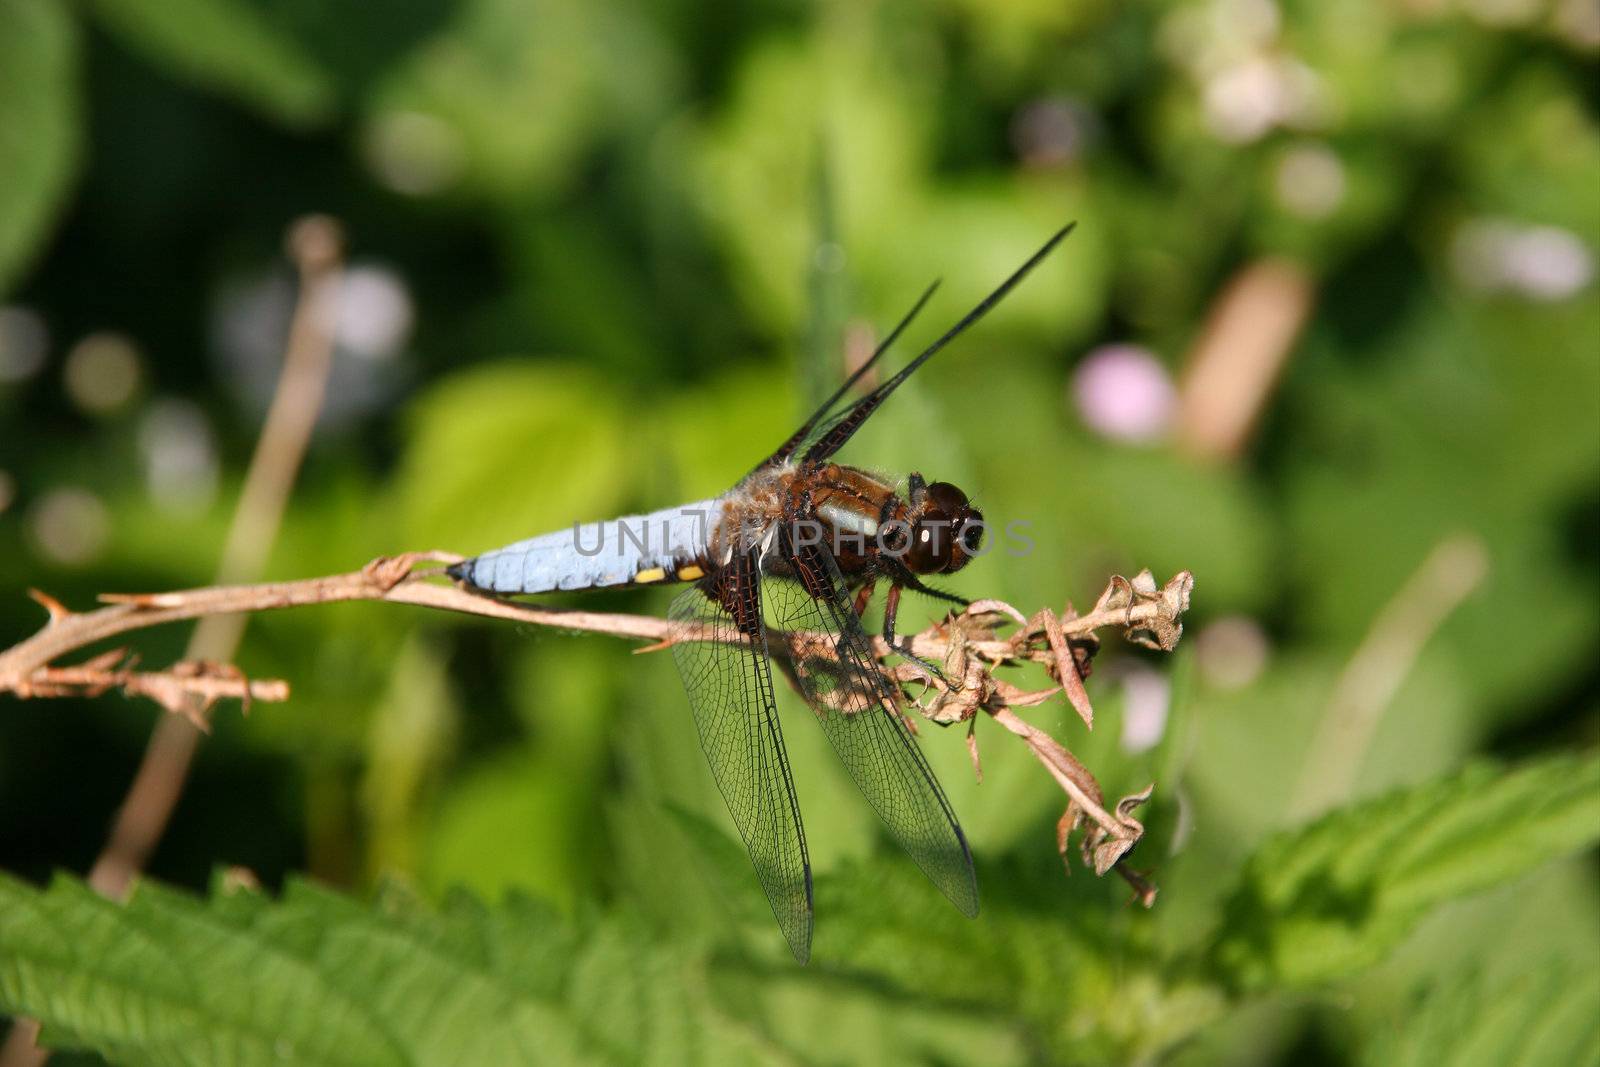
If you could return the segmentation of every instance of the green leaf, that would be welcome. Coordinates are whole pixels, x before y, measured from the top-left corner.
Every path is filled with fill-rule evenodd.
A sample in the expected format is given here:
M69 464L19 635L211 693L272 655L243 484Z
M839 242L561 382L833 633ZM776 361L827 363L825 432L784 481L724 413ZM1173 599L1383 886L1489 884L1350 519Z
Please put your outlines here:
M44 894L0 876L0 999L8 1011L27 1012L45 1024L41 1040L50 1047L92 1047L112 1058L132 1062L188 1062L210 1057L244 1063L270 1061L280 1050L325 1063L400 1063L399 1050L391 1045L379 1024L305 959L301 946L274 945L270 938L205 913L199 905L164 891L143 888L126 909L99 897L75 880L60 879Z
M1454 777L1343 810L1305 829L1270 840L1248 863L1211 950L1212 964L1226 982L1239 988L1320 983L1348 975L1379 960L1435 905L1513 879L1542 863L1600 841L1600 755L1550 757L1513 771L1478 765Z
M753 891L750 857L737 839L694 811L669 801L664 812L686 840L699 872L729 919L759 924L768 934L773 929L771 912L761 894Z
M1286 381L1281 420L1297 429L1280 454L1283 464L1284 576L1298 590L1289 609L1307 634L1354 643L1440 540L1465 532L1481 539L1490 559L1482 587L1445 622L1432 645L1453 658L1471 707L1454 721L1484 723L1524 715L1588 663L1600 625L1591 579L1566 547L1570 509L1600 479L1600 450L1572 448L1562 429L1590 420L1600 381L1592 340L1600 330L1600 305L1591 299L1522 308L1514 302L1441 301L1428 295L1377 337L1357 344L1326 323L1311 330L1300 372ZM1539 359L1521 359L1521 352L1537 349ZM1359 451L1338 443L1362 441Z
M1569 967L1552 965L1534 968L1503 988L1489 989L1478 976L1437 987L1411 1007L1364 1050L1363 1061L1377 1067L1420 1067L1447 1062L1455 1067L1490 1067L1510 1063L1531 1067L1600 1063L1600 970L1575 971Z
M636 121L656 129L663 105L672 99L669 57L651 24L626 5L597 5L575 0L545 0L532 9L524 0L462 0L448 28L425 42L395 72L375 101L380 111L419 113L443 123L463 151L466 184L520 205L556 191L577 175L589 146L613 129Z
M241 0L97 0L95 7L104 25L167 72L232 96L288 124L298 126L311 125L328 118L335 104L333 81L292 37L271 23L256 7Z
M102 899L75 880L61 878L42 891L0 874L0 1010L39 1017L46 1046L88 1048L124 1064L387 1063L751 1062L759 1052L743 1030L710 1003L694 959L656 945L625 919L569 924L545 907L517 899L492 909L459 895L440 910L426 909L396 891L373 910L305 884L292 884L281 902L243 891L203 900L145 884L125 906Z
M471 553L578 521L605 519L618 514L630 481L618 392L611 382L578 365L517 361L479 366L439 382L412 404L410 441L395 483L398 499L390 526L399 543L427 543Z
M423 828L433 809L443 768L454 754L462 714L447 677L444 657L437 634L420 628L409 633L394 659L387 687L372 711L360 797L367 824L368 867L376 873L396 871L412 875L418 870Z
M486 896L496 896L513 887L523 887L567 907L593 879L597 841L584 819L588 794L581 786L590 779L568 780L553 761L535 756L509 753L457 777L441 794L429 833L424 871L427 886L463 885Z
M905 337L908 353L927 343L992 289L1064 222L1096 215L1088 189L1072 179L1031 184L946 182L933 166L931 113L924 76L900 79L882 57L893 42L836 28L830 21L809 36L751 48L741 57L730 99L692 141L690 160L695 199L723 241L734 280L752 315L785 336L799 336L809 311L798 271L812 253L815 230L814 131L827 139L835 231L852 284L853 311L886 332L930 280L944 277L943 295L927 310L928 321ZM966 348L994 342L1005 330L1034 329L1058 343L1062 336L1096 321L1103 308L1108 282L1107 230L1086 224L1002 304Z
M7 290L47 232L63 200L78 157L77 37L67 8L53 0L0 0L0 131L0 294Z
M1049 849L1030 849L1003 863L978 865L982 909L975 921L962 918L902 854L887 851L869 862L851 865L817 882L815 965L821 970L836 967L857 968L874 982L921 997L941 996L969 1006L976 1014L1012 1019L1030 1045L1049 1050L1048 1062L1097 1064L1149 1062L1218 1017L1226 1007L1223 989L1168 968L1151 950L1152 915L1125 908L1126 888L1117 880L1065 874Z

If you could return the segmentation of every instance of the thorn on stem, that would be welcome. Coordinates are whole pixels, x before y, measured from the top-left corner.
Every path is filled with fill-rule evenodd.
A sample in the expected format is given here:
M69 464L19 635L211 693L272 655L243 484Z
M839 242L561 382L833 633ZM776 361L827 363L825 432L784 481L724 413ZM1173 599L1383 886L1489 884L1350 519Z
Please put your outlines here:
M49 620L52 624L73 614L62 603L39 589L29 588L26 593L30 598L45 608L49 615Z
M127 648L117 648L101 653L78 665L79 669L91 672L109 672L115 670L119 665L123 665L130 670L137 664L137 657L129 657ZM126 657L127 663L123 664Z

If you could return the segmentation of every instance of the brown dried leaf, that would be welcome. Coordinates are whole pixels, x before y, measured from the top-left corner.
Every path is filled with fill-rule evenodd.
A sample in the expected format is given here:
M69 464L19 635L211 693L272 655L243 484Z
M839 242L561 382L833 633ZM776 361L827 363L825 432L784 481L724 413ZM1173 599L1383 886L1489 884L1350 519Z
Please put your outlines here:
M992 678L991 683L994 695L1007 707L1029 707L1041 704L1053 697L1060 692L1059 686L1041 690L1024 690L1008 682Z
M995 616L1003 615L1014 621L1017 625L1026 629L1029 624L1025 616L1017 609L1005 601L991 598L974 601L966 607L963 618L975 621L987 629L992 629L992 626L985 625Z
M966 743L976 781L981 784L983 780L983 773L977 738L975 730L976 719L972 718L969 722L968 730L966 736Z
M1082 818L1082 812L1070 803L1056 823L1056 845L1063 864L1064 873L1070 877L1071 873L1071 866L1069 854L1071 833L1075 831Z
M1102 876L1118 863L1143 836L1144 826L1130 814L1148 800L1154 789L1153 783L1142 791L1122 798L1114 809L1115 817L1124 832L1114 834L1097 824L1090 827L1082 843L1085 862L1090 864L1098 875Z
M1171 651L1176 648L1183 632L1182 617L1189 607L1193 584L1193 575L1185 570L1174 576L1158 593L1142 594L1147 601L1154 601L1158 606L1154 617L1128 629L1125 635L1130 642L1159 651Z
M1120 799L1114 810L1115 814L1120 821L1142 834L1144 828L1140 822L1132 818L1132 812L1147 802L1153 793L1155 783L1151 783L1140 792L1128 795Z
M1089 729L1093 729L1094 713L1079 670L1077 658L1068 642L1058 617L1047 608L1040 613L1042 625L1054 657L1054 668L1051 672L1061 683L1068 700Z
M1091 614L1131 608L1134 602L1134 591L1128 579L1120 575L1112 575L1105 589L1097 600Z

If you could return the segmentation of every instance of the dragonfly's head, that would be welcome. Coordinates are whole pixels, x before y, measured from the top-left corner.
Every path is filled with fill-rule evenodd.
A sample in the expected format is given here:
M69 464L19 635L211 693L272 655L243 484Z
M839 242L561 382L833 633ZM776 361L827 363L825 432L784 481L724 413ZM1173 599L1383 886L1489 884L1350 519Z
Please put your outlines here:
M984 529L983 516L969 501L965 493L950 483L942 482L925 483L915 475L910 483L908 524L910 542L903 553L903 562L913 572L919 574L952 573L960 569L980 551Z

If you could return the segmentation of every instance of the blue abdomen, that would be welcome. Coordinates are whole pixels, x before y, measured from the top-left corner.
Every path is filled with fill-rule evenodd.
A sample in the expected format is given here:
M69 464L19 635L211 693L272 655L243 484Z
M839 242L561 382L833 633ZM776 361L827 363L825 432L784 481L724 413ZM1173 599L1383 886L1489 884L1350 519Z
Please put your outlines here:
M721 499L700 501L647 514L581 524L520 541L455 564L448 569L450 576L483 590L508 595L584 589L700 577L697 570L679 573L704 556L710 535L722 513Z

